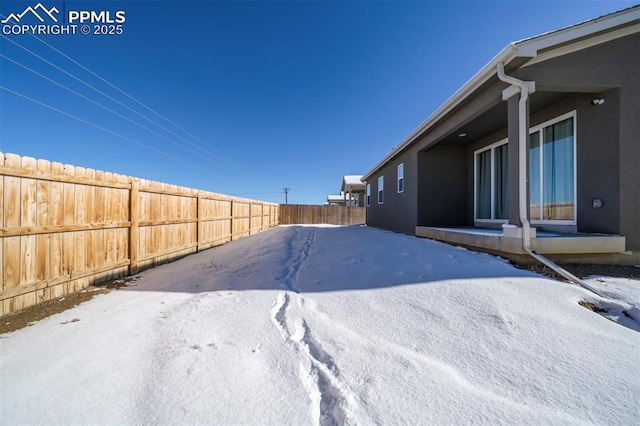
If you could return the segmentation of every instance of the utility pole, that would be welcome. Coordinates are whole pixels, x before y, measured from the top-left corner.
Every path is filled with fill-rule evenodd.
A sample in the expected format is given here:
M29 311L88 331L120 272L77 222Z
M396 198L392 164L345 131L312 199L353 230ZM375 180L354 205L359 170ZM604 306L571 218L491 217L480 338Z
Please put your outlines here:
M283 188L282 188L285 194L285 204L288 204L288 193L291 189L292 188L285 187Z

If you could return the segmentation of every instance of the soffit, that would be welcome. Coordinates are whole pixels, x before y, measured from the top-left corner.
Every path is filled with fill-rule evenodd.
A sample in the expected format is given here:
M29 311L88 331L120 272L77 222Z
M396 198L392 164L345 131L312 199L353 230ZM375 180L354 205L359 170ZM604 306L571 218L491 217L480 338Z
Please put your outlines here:
M459 127L437 142L438 144L457 145L466 145L472 143L497 132L507 127L508 114L506 102L502 102L495 106L466 124ZM530 96L529 103L530 115L559 102L571 94L564 92L536 92ZM466 134L462 138L460 134Z

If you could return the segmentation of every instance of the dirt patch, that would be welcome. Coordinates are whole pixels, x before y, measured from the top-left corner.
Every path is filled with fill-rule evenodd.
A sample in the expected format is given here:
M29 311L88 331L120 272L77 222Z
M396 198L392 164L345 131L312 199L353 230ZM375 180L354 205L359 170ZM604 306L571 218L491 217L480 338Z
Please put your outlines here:
M603 308L601 308L592 303L584 301L579 301L581 302L578 302L580 306L582 306L594 312L599 313L604 313L608 312L608 310Z
M584 278L590 276L597 275L620 278L627 278L636 280L640 280L640 268L632 266L609 265L591 264L562 264L561 267L579 278ZM568 282L567 280L545 265L541 264L529 265L524 265L512 264L517 268L529 270L549 277L559 281Z
M127 286L138 279L138 277L129 277L87 287L86 289L44 302L40 304L26 308L18 312L10 314L0 317L0 334L11 332L31 325L45 318L72 308L80 304L90 300L95 296L101 294L105 294L123 287Z

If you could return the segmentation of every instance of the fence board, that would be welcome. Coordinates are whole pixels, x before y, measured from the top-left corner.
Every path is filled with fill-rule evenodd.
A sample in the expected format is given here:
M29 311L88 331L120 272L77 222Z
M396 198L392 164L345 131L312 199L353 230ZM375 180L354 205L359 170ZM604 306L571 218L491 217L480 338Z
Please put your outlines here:
M91 284L124 275L207 248L249 235L277 225L279 218L279 205L211 193L43 160L0 153L0 315L81 289Z
M37 204L36 221L36 225L41 226L48 226L50 223L50 214L49 210L50 202L50 181L38 180L36 183L36 200ZM43 281L49 278L50 235L36 235L36 281ZM45 160L37 160L37 170L46 173L50 172L50 162ZM43 300L46 300L48 291L41 294Z
M50 225L64 225L64 209L63 188L63 184L55 181L50 181ZM51 172L57 174L63 174L64 169L62 163L51 163Z
M21 267L22 263L21 254L21 237L9 237L3 238L4 252L4 290L16 287L20 284Z
M0 227L5 227L4 218L4 184L5 178L0 176ZM4 154L0 151L0 167L5 165ZM0 289L2 288L2 284L0 281ZM1 252L0 251L0 258L1 261ZM2 262L0 261L1 266Z
M5 178L2 176L0 176L0 227L5 228L4 217L4 184ZM4 242L0 241L0 290L1 292L4 288ZM4 154L0 151L0 167L5 165ZM5 314L4 308L4 304L0 300L0 316Z
M4 285L3 290L11 289L18 286L20 283L22 260L20 255L21 249L21 237L3 238L4 263L3 261L4 277ZM20 179L15 177L4 176L4 217L6 229L20 227L20 218L21 214L20 209L20 194L21 184ZM21 158L13 154L5 154L5 165L10 167L21 168Z
M140 182L137 180L132 180L131 185L130 207L129 209L131 220L131 226L129 230L129 243L130 273L133 274L137 273L138 267L138 258L140 251L139 239L140 233L138 229L138 218L140 214L139 209L140 204L139 203L140 198L139 189Z
M21 179L16 177L6 176L4 179L5 188L4 189L4 218L5 222L4 227L8 229L20 227L20 197ZM21 162L20 157L12 154L6 154L5 162L6 166L15 167L21 167Z
M346 225L354 225L366 223L366 207L350 207L326 205L317 206L313 205L290 205L280 205L279 210L279 222L282 224L323 224Z

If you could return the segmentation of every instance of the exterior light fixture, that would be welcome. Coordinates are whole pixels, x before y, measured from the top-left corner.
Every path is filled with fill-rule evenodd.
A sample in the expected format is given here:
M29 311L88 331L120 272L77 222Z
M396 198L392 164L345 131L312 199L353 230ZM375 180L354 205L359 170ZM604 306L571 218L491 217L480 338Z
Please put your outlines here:
M598 209L596 208L600 208L603 206L603 202L601 199L597 198L596 198L592 200L592 207Z

